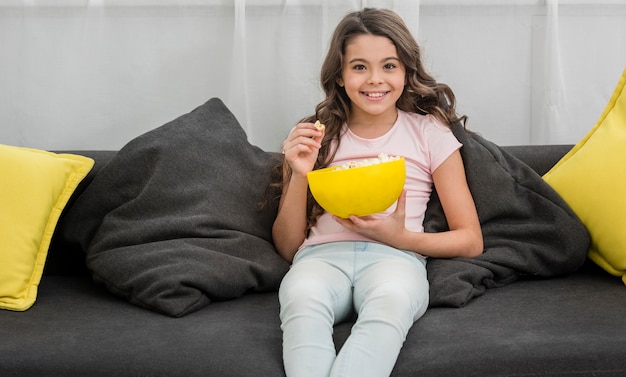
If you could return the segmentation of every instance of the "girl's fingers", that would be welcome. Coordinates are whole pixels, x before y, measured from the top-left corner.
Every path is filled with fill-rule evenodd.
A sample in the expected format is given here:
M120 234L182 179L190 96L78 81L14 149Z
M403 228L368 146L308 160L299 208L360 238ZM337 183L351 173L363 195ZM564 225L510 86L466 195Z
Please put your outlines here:
M306 135L306 134L302 135L295 135L291 136L283 142L283 152L284 152L293 147L299 145L304 145L310 148L321 148L320 140Z

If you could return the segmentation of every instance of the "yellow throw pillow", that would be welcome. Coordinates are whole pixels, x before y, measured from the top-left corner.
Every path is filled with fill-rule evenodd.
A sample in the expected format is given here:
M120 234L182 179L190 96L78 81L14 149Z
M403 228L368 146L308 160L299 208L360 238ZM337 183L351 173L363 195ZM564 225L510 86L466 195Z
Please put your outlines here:
M94 161L86 157L68 154L59 154L33 149L4 145L0 144L0 308L19 311L25 310L31 307L35 301L49 247L53 233L61 213L75 189L93 167Z
M611 274L621 277L626 285L626 89L626 69L625 69L611 98L596 124L586 136L549 171L544 175L544 179L561 195L579 217L591 235L591 244L588 257Z

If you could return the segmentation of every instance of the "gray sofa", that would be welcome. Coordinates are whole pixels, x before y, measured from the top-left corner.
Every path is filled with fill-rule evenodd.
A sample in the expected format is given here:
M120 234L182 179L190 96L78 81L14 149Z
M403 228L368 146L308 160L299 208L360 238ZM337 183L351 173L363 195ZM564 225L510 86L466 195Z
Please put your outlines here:
M72 151L95 159L95 166L74 194L59 223L49 254L36 303L26 312L0 311L0 376L284 376L281 355L281 334L278 312L279 307L275 289L251 290L233 299L214 299L211 303L179 316L168 315L136 305L111 292L101 281L95 282L85 262L85 250L77 243L69 226L76 226L66 215L105 165L117 155L116 151ZM621 281L586 260L572 272L549 277L523 276L499 287L489 287L461 307L434 306L412 327L391 376L626 376L626 320L626 289ZM520 159L541 175L572 147L565 145L503 147L504 151ZM340 348L350 331L351 321L336 325L335 344Z

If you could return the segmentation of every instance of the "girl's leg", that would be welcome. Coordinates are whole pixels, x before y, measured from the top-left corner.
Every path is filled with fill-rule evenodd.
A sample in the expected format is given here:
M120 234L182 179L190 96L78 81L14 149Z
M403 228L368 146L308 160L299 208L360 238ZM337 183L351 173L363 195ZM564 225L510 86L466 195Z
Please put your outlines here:
M347 276L341 270L325 261L314 259L303 259L294 264L283 280L279 291L281 327L283 331L283 358L286 375L290 377L304 377L313 376L328 377L336 357L336 352L333 341L333 325L349 314L352 309L351 283Z
M357 320L348 339L337 356L331 376L389 376L394 366L407 334L414 322L423 315L427 308L429 287L426 276L425 261L418 258L412 261L405 256L399 257L388 257L364 268L356 278L354 293L354 303L358 316Z

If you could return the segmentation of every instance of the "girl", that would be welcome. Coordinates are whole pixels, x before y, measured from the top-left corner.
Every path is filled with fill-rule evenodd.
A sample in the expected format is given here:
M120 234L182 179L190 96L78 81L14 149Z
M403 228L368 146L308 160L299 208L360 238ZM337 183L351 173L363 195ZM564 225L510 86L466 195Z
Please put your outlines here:
M473 200L466 181L459 143L448 128L452 123L467 120L455 115L455 97L449 87L434 80L426 71L421 61L419 47L401 18L389 10L365 9L349 14L338 24L321 70L321 83L327 98L316 107L316 114L296 125L283 143L282 193L277 217L273 226L273 238L278 252L293 265L282 282L279 292L284 364L287 377L321 376L389 376L409 329L427 308L429 287L425 270L426 257L474 257L483 251L482 235ZM407 177L404 190L397 203L384 213L365 217L335 218L317 205L309 192L306 174L311 170L366 158L374 158L380 153L404 156L407 168ZM449 225L449 231L435 234L424 233L422 223L434 182ZM355 310L357 318L350 335L337 355L333 342L333 325L347 318ZM317 118L326 125L326 130L318 131L313 123Z

